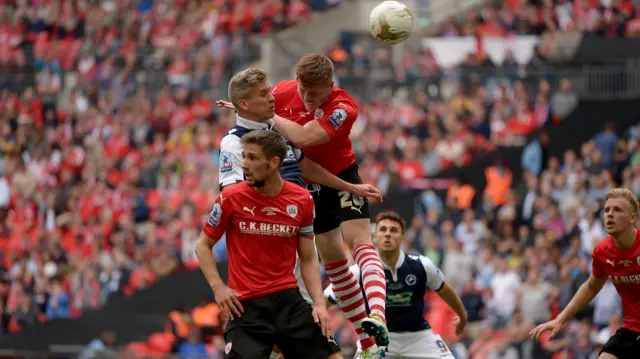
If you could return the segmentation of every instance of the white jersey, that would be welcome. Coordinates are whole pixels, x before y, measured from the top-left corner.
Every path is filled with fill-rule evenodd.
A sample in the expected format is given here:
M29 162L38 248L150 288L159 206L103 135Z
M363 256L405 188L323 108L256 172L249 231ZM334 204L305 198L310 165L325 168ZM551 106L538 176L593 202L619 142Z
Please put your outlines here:
M386 358L397 359L454 359L453 355L440 336L432 331L429 324L422 315L424 306L424 295L427 290L439 291L444 285L444 278L441 271L426 256L410 255L401 252L395 268L393 270L383 263L387 280L387 325L389 329L390 342ZM331 284L324 291L326 297L332 302L337 302ZM350 267L350 271L357 277L360 278L359 266L355 265ZM360 358L357 354L355 358Z

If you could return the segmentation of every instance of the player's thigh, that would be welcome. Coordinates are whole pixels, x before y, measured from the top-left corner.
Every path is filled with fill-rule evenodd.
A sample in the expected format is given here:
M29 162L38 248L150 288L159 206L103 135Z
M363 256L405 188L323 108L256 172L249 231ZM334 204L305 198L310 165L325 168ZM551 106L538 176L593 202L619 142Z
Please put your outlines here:
M269 359L273 346L273 338L260 334L248 327L238 327L225 331L224 338L226 343L224 352L225 352L225 359Z
M285 358L308 359L325 359L339 351L339 348L335 342L328 340L322 333L321 329L313 320L311 305L304 300L298 291L288 291L281 296L281 300L284 304L278 316L276 323L278 332L276 336L276 344Z
M345 221L340 224L340 227L344 240L352 251L357 247L362 244L372 244L370 224L371 223L369 218L359 218Z
M277 318L271 310L276 302L271 294L263 297L259 297L241 301L244 310L241 317L230 320L225 328L224 338L226 343L225 350L225 358L232 359L268 358L272 350L275 343L276 328L274 324Z
M325 234L340 227L340 222L338 218L335 214L335 208L338 203L334 200L337 196L337 191L332 188L316 184L307 186L307 188L312 195L314 200L315 209L314 230L315 234L318 235Z
M345 249L343 237L340 228L336 228L332 230L321 234L317 234L315 240L317 248L323 263L330 263L342 260L347 258L347 253Z
M370 219L368 198L354 195L346 191L336 191L337 197L332 200L337 200L334 206L335 210L335 215L341 223L356 219ZM346 182L354 184L363 184L358 172L358 166L354 164L339 174L339 177Z

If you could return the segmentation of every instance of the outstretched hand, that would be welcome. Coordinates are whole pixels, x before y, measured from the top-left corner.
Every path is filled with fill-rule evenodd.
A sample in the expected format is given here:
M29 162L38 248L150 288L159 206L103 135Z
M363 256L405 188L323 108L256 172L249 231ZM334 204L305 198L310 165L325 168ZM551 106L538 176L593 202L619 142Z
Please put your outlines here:
M224 108L228 109L236 111L235 110L235 108L231 102L223 100L219 100L215 101L215 105L216 104L218 108Z
M556 319L542 324L533 329L530 333L531 338L539 339L541 334L547 331L551 331L549 339L552 339L565 328L565 323L562 322Z
M350 192L355 195L366 198L373 198L379 202L383 201L381 192L375 187L369 184L355 184Z

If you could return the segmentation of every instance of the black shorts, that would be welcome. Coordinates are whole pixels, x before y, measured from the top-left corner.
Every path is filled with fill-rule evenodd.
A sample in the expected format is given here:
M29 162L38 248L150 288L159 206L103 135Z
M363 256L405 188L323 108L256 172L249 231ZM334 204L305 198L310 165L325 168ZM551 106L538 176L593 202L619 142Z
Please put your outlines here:
M600 353L607 353L615 356L619 359L637 359L640 355L640 332L636 332L625 328L619 328L616 332L605 344L600 352Z
M295 288L274 293L264 296L241 301L244 311L241 317L230 321L225 329L225 358L232 359L268 359L274 346L276 344L286 358L315 359L325 359L329 356L341 350L334 341L330 341L323 335L319 326L313 321L312 308L301 296L299 289Z
M352 195L350 192L337 190L323 185L315 184L307 186L313 196L315 204L315 209L316 217L314 221L314 230L316 234L320 234L328 232L339 227L341 223L350 220L357 219L370 218L367 198ZM346 182L356 184L363 184L358 172L358 167L355 163L339 173L338 177Z

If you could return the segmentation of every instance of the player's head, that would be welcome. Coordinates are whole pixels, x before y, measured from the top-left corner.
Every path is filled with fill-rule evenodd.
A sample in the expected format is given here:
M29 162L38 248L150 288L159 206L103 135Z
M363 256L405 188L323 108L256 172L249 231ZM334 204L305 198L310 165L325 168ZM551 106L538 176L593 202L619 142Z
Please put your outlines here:
M406 227L406 223L402 217L395 211L385 211L378 215L376 219L376 223L374 235L374 241L377 247L382 251L386 252L399 250L399 248L404 239L404 232Z
M326 101L332 90L334 84L333 80L334 68L332 61L328 57L318 54L306 55L300 59L295 68L296 79L298 84L298 92L305 106L308 111L313 111L320 107Z
M239 116L250 120L263 122L269 119L273 118L275 106L274 98L271 93L267 75L264 71L256 68L248 68L234 75L230 81L228 87L228 96L231 102L234 106Z
M605 195L604 216L605 228L608 234L614 236L634 227L637 219L637 213L639 209L639 203L638 199L633 192L626 188L614 188Z
M279 176L280 167L287 153L287 145L282 136L275 132L264 130L259 130L248 133L242 137L242 143L243 147L242 152L243 158L243 162L242 166L247 184L254 187L263 187L268 179L274 176Z

